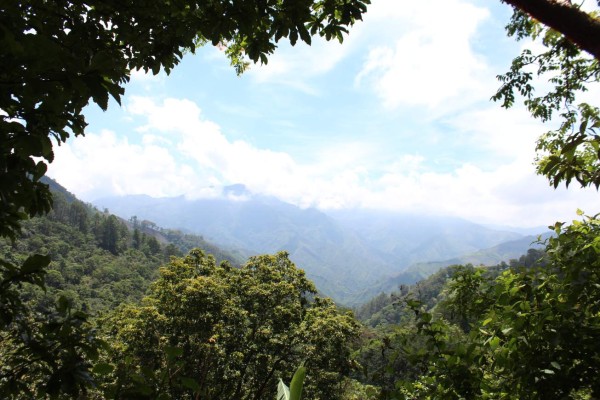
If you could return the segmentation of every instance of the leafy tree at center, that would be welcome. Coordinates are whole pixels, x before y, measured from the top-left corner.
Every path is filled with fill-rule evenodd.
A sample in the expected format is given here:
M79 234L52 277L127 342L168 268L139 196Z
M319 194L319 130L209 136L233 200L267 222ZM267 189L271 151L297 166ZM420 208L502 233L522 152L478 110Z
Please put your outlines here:
M313 284L291 263L286 253L253 257L240 269L216 265L213 257L194 249L186 258L176 259L161 269L159 278L152 286L149 294L140 306L133 305L125 306L113 313L104 323L112 349L108 358L109 372L103 385L107 398L154 398L251 399L267 399L275 397L278 379L289 380L296 366L304 362L307 374L304 392L307 399L340 399L342 383L350 368L350 344L358 334L358 324L350 314L340 314L331 301L321 299L309 300L316 293Z

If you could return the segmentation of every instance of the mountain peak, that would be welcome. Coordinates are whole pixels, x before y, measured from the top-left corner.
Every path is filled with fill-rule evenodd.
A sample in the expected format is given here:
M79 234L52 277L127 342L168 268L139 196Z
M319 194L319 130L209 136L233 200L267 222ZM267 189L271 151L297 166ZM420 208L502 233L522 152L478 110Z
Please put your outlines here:
M244 184L237 183L239 184L228 185L230 186L224 186L222 192L225 197L232 197L236 198L243 197L248 197L252 195L252 194L247 188Z

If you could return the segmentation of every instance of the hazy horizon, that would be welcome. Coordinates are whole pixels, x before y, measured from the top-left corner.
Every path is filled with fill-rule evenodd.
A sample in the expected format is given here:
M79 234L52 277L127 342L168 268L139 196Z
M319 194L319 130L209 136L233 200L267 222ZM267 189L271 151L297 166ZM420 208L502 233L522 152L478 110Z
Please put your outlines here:
M435 218L452 218L477 224L492 229L497 229L512 230L526 235L542 233L542 231L547 230L550 223L545 225L516 225L488 224L482 223L458 216L447 215L431 213L424 213L418 214L414 212L403 210L397 210L375 209L362 207L330 209L323 209L312 206L302 207L297 206L302 209L315 209L329 216L335 217L341 214L354 212L377 215L404 216L408 217L413 216L416 218L422 217ZM254 193L248 192L241 196L228 194L223 193L225 189L232 186L236 186L241 184L236 184L232 185L227 185L221 188L213 187L213 195L204 197L188 197L184 194L177 196L161 196L157 197L142 193L134 194L98 197L88 202L99 207L103 207L102 201L107 199L120 198L124 198L130 196L145 196L155 199L169 199L182 198L189 202L193 202L197 200L209 200L213 199L218 200L248 201L262 196L274 198L287 204L293 205L275 197L258 193ZM552 224L556 221L551 221Z

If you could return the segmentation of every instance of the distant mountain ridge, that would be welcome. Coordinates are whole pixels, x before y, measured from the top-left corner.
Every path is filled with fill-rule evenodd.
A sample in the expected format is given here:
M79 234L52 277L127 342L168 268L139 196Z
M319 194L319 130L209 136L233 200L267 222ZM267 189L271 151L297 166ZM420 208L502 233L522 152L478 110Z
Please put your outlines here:
M516 240L525 236L519 233L496 229L492 229L455 217L431 216L417 216L408 214L373 211L358 212L354 211L338 211L330 214L346 227L356 232L366 241L377 249L393 256L395 260L399 261L406 267L417 262L439 260L455 257L491 247L507 241Z
M399 285L413 284L427 278L441 269L454 265L462 265L471 264L477 266L481 265L488 266L498 265L502 263L515 259L524 254L531 248L536 249L544 249L543 241L552 235L550 232L545 234L533 236L533 235L523 237L519 239L505 242L487 249L482 249L472 253L449 259L438 261L421 262L413 264L395 276L389 277L365 291L362 297L373 296L383 292L390 293L398 289Z
M95 204L125 218L134 216L152 221L161 226L183 230L202 235L208 240L224 248L235 248L247 256L262 253L273 253L284 249L299 267L303 268L321 291L344 304L353 305L372 297L382 281L396 281L411 265L455 258L525 238L521 233L492 229L457 218L424 216L359 210L330 212L326 213L313 208L303 209L272 197L252 194L242 185L224 187L222 197L203 199L187 199L183 196L172 198L154 198L144 195L100 198ZM529 248L522 243L503 254L510 258L518 257ZM472 256L472 262L478 264L476 257ZM435 272L435 265L427 271Z

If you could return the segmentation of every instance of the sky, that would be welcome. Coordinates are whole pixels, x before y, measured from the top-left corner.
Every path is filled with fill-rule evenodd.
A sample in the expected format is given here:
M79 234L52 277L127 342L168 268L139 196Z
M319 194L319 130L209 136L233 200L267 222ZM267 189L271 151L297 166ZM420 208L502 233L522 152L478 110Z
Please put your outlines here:
M424 0L417 2L374 0L363 20L353 26L342 44L314 38L312 46L281 43L266 65L253 65L239 77L220 48L208 46L186 56L170 75L133 72L121 107L113 101L106 113L93 104L84 111L89 124L85 137L73 138L55 149L55 159L47 173L85 202L113 195L144 194L159 197L183 195L190 198L219 196L222 186L243 183L251 192L274 196L299 206L323 209L381 209L420 214L456 216L480 223L521 227L543 226L576 219L577 208L594 215L598 210L599 193L594 189L551 188L545 178L535 175L535 144L537 137L551 128L532 119L521 105L508 110L489 100L499 86L496 76L508 70L511 60L526 46L536 46L506 37L504 28L511 14L510 7L498 1L474 0Z

